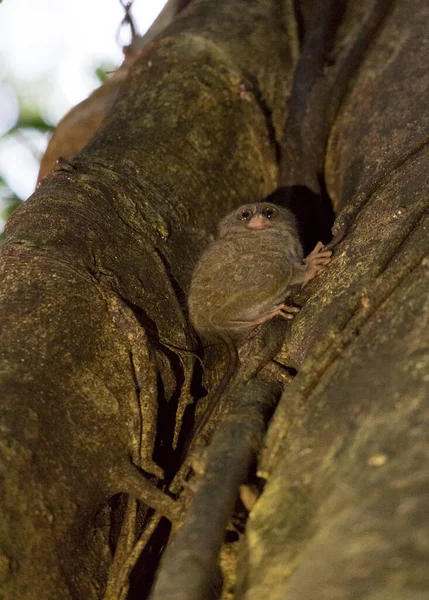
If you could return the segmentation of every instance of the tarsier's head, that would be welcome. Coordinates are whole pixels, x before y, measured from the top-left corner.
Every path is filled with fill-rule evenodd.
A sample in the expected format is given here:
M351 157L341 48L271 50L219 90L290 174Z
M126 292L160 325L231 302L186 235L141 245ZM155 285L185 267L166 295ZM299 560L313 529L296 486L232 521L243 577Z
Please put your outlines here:
M284 229L289 230L296 227L294 215L288 209L266 202L260 202L252 204L244 205L227 215L220 223L219 228L219 237L221 238L227 235L245 232L257 232L268 231L274 229Z

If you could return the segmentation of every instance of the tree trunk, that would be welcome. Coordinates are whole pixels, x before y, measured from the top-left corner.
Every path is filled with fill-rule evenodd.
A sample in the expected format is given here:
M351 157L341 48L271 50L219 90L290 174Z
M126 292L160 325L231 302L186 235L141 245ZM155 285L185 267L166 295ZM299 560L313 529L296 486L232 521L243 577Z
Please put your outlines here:
M186 290L194 263L224 213L250 198L262 198L274 188L277 165L273 134L284 123L286 100L292 73L291 47L296 48L296 39L287 34L281 3L268 0L252 3L231 1L201 3L142 51L111 114L93 142L70 164L61 165L8 222L6 242L1 251L2 374L4 477L4 501L1 509L3 592L5 598L101 598L110 562L109 536L112 496L125 491L146 500L146 477L131 464L159 474L150 460L151 439L158 429L155 459L171 478L180 452L173 448L175 414L191 400L192 355L179 350L194 347L186 316ZM267 106L275 110L274 121Z
M114 108L91 143L71 163L61 164L9 221L1 254L0 314L2 323L1 390L3 401L2 443L4 486L0 533L0 588L5 599L102 598L113 547L121 545L115 521L123 516L121 493L130 494L173 521L180 520L173 498L161 494L163 470L168 484L182 457L192 400L203 395L201 369L189 351L197 346L186 315L186 293L194 264L225 212L245 202L259 200L275 189L278 152L298 50L298 28L291 0L200 0L143 51L132 67ZM274 418L260 469L270 480L252 515L241 554L239 598L423 598L427 586L427 477L424 460L429 452L425 421L428 417L427 334L423 329L428 317L428 226L423 214L427 204L427 51L428 11L425 0L397 0L350 90L331 135L325 175L337 211L347 204L356 221L326 274L306 288L300 299L306 304L289 331L277 361L300 372L286 390ZM146 597L169 528L163 519L133 581L138 597ZM203 384L210 389L223 367L215 352L209 353ZM360 19L361 3L350 3L342 37L346 37ZM147 523L148 510L139 516ZM311 3L304 2L304 17Z
M299 369L298 375L285 392L272 423L259 471L270 479L249 523L242 559L239 598L346 600L424 600L429 590L428 500L429 414L429 366L428 343L429 293L428 146L428 36L429 14L426 2L398 1L367 56L340 113L331 136L325 168L328 189L337 209L345 205L356 218L352 230L338 249L325 281L308 301L285 341L283 360Z

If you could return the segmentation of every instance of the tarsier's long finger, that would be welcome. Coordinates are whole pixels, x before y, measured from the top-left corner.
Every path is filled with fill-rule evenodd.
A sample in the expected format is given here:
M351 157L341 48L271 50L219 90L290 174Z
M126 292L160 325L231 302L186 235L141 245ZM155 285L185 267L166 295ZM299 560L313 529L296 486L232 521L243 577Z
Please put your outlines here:
M323 246L321 242L318 242L315 247L309 254L305 259L304 257L304 263L305 263L310 259L317 255L319 252L319 251Z
M282 311L279 311L278 315L283 317L287 319L293 319L294 315L288 312L285 312L281 310Z
M329 264L331 262L331 258L329 257L317 257L313 259L312 263L316 266L320 264L325 265Z
M279 308L283 311L292 313L296 313L300 311L300 308L298 307L287 305L283 305Z
M301 308L284 304L279 307L279 309L280 309L278 314L283 317L288 319L292 319L295 313L299 312Z
M317 258L327 258L332 256L332 251L328 250L322 250L323 246L321 242L318 242L318 243L314 249L304 260L304 264L308 264L309 262L313 261Z

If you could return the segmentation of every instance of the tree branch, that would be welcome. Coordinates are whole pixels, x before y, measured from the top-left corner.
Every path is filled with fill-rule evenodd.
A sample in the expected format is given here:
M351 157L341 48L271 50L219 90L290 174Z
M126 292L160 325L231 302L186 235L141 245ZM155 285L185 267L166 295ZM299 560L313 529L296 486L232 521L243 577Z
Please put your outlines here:
M252 380L243 386L234 388L234 405L230 412L223 420L221 426L215 434L204 458L203 475L197 475L195 483L196 490L184 525L164 554L157 582L151 600L165 600L173 598L177 600L202 600L206 598L215 572L226 526L231 516L237 497L239 486L243 481L261 446L267 420L273 409L276 397L274 386L257 380Z

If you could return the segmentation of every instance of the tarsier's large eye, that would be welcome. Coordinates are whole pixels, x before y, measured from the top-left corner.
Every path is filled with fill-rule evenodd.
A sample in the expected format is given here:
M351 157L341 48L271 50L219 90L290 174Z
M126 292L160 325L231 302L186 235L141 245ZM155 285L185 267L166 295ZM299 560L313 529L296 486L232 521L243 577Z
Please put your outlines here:
M276 217L278 213L278 210L274 207L266 207L261 211L264 216L269 219Z
M249 220L253 215L253 214L252 210L246 208L239 211L237 217L238 215L238 219L245 221Z

